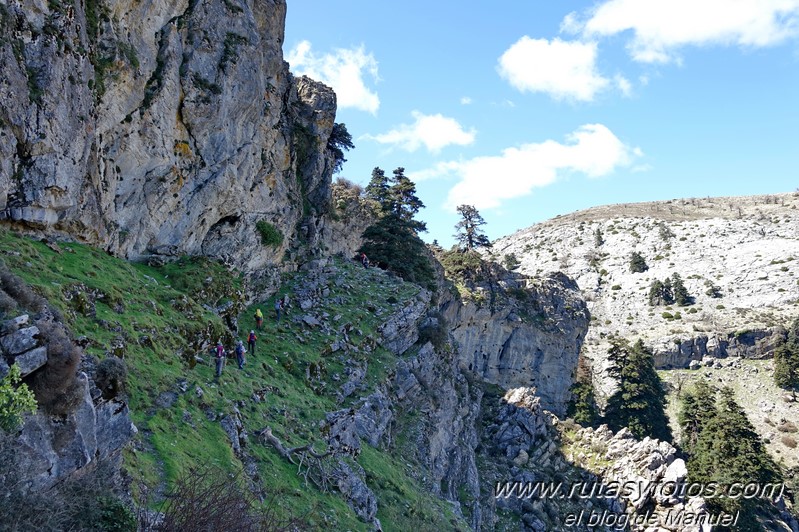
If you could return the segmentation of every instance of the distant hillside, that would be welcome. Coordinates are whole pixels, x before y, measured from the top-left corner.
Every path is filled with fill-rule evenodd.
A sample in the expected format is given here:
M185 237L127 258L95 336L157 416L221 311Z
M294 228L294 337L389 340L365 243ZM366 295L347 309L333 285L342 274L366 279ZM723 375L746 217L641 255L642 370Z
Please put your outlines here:
M593 315L582 354L592 361L595 383L601 396L609 396L615 385L606 373L608 337L615 334L632 339L640 338L655 351L657 366L668 369L709 364L721 357L763 358L769 356L782 327L799 314L799 192L764 196L688 199L602 206L560 216L495 241L492 252L498 260L514 253L521 263L516 271L528 275L539 275L560 270L576 280ZM678 273L692 299L692 305L663 304L649 305L651 283L671 277ZM762 402L742 401L749 415L756 422L763 417ZM648 269L637 274L630 270L633 251L641 255ZM795 406L787 415L796 422L799 418Z
M588 336L589 352L601 349L603 337L611 333L642 338L657 350L660 366L684 366L704 348L693 345L689 349L681 344L703 335L708 337L705 350L713 350L715 343L728 341L727 334L738 332L738 339L747 342L742 332L766 329L780 325L799 312L799 193L755 197L694 199L598 207L549 220L499 240L494 244L493 253L499 258L514 252L520 262L518 270L528 276L561 270L576 280L589 304L592 315L592 326ZM680 276L695 302L689 306L665 305L651 306L647 300L652 281L665 279L675 273ZM642 255L648 270L634 274L629 267L633 251Z

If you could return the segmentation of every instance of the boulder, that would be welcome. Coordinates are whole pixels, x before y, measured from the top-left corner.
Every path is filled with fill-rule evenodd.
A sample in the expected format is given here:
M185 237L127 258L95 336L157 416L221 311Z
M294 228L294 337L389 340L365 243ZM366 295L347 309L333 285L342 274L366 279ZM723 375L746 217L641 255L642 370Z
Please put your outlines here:
M30 350L37 346L38 342L39 329L35 326L24 328L1 337L0 338L0 347L8 354L14 356Z
M21 374L23 377L42 367L47 361L47 346L41 346L17 355L14 359L14 363L19 366Z

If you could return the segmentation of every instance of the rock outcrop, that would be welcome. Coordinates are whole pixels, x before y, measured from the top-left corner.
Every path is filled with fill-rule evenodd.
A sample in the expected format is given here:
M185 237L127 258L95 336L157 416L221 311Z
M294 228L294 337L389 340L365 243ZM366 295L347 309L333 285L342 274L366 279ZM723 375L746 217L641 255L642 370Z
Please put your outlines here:
M51 416L41 411L27 417L19 433L12 436L10 440L11 457L4 457L10 462L5 466L13 467L20 473L15 480L15 489L23 491L47 489L77 473L105 461L119 462L121 450L133 437L137 431L131 420L127 404L117 399L105 400L98 394L97 399L93 398L89 379L85 373L79 373L77 380L77 403L66 416ZM39 328L30 324L28 315L21 315L3 323L0 333L0 372L15 363L20 367L23 377L32 376L47 363L47 342L39 336Z
M507 509L521 515L522 530L666 530L699 531L700 527L685 519L674 519L678 515L710 515L702 497L690 496L683 487L687 483L685 463L669 443L651 439L636 440L626 428L614 434L605 426L595 429L560 422L556 416L541 408L541 403L533 388L519 388L508 391L497 404L484 405L493 417L480 437L483 445L490 447L497 458L481 471L486 485L496 487L491 500L486 501L483 525L491 530L502 520L498 510Z
M423 471L421 481L435 494L451 501L459 503L459 510L467 517L474 528L479 531L482 512L479 502L480 489L477 468L477 452L478 440L475 426L480 410L481 388L467 378L469 374L459 369L457 359L444 350L435 349L431 343L425 343L413 358L399 361L390 388L397 410L405 415L412 412L422 412L422 418L414 423L406 420L405 437L414 443Z
M684 340L674 339L669 337L652 340L651 347L654 353L656 367L666 369L689 367L692 361L701 361L704 357L719 358L735 357L757 359L771 357L775 348L785 337L785 330L782 326L769 329L753 330L743 330L730 333L702 334Z
M559 414L564 414L580 351L589 324L589 315L576 283L564 275L554 274L541 279L514 281L510 279L504 282L520 284L515 290L519 297L511 304L500 305L492 309L490 305L479 306L473 302L445 304L445 317L452 326L452 334L456 345L461 367L474 374L480 379L500 386L506 389L519 386L534 386L546 407Z
M88 379L83 373L79 378L84 390L81 401L76 410L64 419L54 419L42 413L27 418L21 433L16 440L15 456L21 465L20 470L25 472L26 489L46 489L74 474L94 466L100 462L111 460L117 463L121 461L121 451L136 433L136 428L131 421L127 404L117 400L92 400Z
M294 78L283 60L282 49L286 1L204 3L184 0L151 4L112 0L43 3L30 0L0 6L0 218L19 227L80 239L130 259L156 255L200 254L224 259L249 272L280 261L289 246L300 240L315 243L322 214L327 213L333 160L327 144L336 114L336 96L330 88L304 77ZM255 223L261 221L273 224L286 238L272 247L260 245Z
M22 377L27 376L43 366L47 360L47 352L46 348L39 339L39 330L36 326L29 323L29 315L24 314L3 323L0 329L0 380L6 375L10 366L14 364L18 365Z

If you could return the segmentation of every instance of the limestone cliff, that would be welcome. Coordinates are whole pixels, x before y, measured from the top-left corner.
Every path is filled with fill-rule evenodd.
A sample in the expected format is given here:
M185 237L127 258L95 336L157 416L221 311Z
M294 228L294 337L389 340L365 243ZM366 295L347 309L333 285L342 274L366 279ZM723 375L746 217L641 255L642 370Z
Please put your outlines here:
M565 275L556 274L538 279L520 279L508 274L501 282L518 296L506 299L499 305L478 304L470 300L444 303L444 315L452 326L452 333L461 367L482 380L507 389L520 386L534 386L545 407L560 415L565 414L569 393L583 340L588 329L589 315L576 284Z
M336 97L330 88L306 78L293 78L281 54L286 6L283 0L257 2L184 0L141 3L126 0L50 1L26 0L17 4L3 1L0 6L0 217L15 226L76 238L130 259L154 255L202 254L226 259L247 272L281 260L289 246L314 239L328 206L332 160L326 145L335 119ZM286 238L276 247L260 246L254 224L260 219L275 225Z

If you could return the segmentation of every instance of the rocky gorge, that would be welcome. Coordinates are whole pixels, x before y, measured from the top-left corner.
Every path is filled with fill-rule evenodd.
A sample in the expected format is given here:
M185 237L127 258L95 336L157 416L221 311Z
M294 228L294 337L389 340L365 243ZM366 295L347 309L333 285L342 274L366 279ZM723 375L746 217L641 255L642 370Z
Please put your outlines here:
M494 496L497 483L552 481L580 482L685 481L684 464L669 443L563 422L581 351L593 360L602 383L602 350L608 330L631 336L645 332L661 367L682 367L709 357L767 357L780 324L796 306L796 198L791 195L731 204L720 200L662 205L668 231L652 213L595 214L554 221L494 245L495 253L519 255L521 269L500 272L489 303L462 298L438 269L435 292L376 269L363 269L348 261L372 215L369 206L332 178L335 161L329 142L335 122L336 94L321 83L291 74L282 54L285 0L257 2L179 0L167 2L1 0L0 5L0 259L22 282L4 276L2 295L25 283L52 308L3 299L0 377L15 363L31 386L47 372L51 342L39 331L52 326L71 336L70 406L54 412L41 408L2 442L15 461L0 480L23 492L50 492L103 466L111 469L112 491L130 508L154 509L195 465L214 462L264 504L278 496L279 512L306 519L296 529L351 529L554 530L566 526L568 516L589 508L620 516L704 508L699 498L657 498L652 491L629 497L545 499ZM668 275L678 269L703 309L669 319L648 310L639 297L650 278ZM269 314L258 349L238 374L231 360L221 380L214 380L208 348L219 340L229 346L252 326L255 307ZM126 364L129 383L109 391L97 368L105 359ZM644 250L651 270L643 277L625 272L630 250ZM269 313L279 295L292 301L281 322ZM707 280L717 285L724 297L703 296ZM596 228L604 234L604 244L593 245Z

